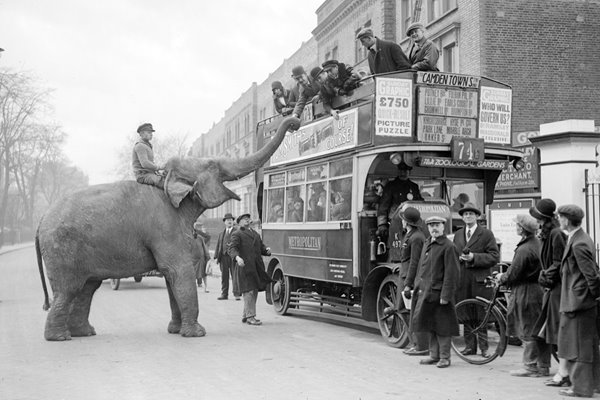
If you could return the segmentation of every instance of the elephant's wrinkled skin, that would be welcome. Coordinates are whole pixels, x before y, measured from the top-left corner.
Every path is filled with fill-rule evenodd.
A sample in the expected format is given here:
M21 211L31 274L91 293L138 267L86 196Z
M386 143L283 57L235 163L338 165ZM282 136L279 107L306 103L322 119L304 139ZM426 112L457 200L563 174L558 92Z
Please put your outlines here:
M49 307L47 290L42 263L43 258L53 294L53 299L45 328L45 340L68 340L73 336L96 335L88 320L93 295L104 279L131 277L157 268L165 275L172 315L167 331L188 337L205 335L205 330L198 322L198 306L195 268L192 253L193 239L192 224L205 209L217 207L229 199L240 198L224 186L222 182L237 179L259 168L275 151L292 125L299 126L299 119L288 118L282 122L274 138L258 152L244 159L171 159L165 168L168 172L164 191L152 186L129 181L93 186L74 194L50 208L40 222L36 236L36 248L40 273L45 294L45 310Z

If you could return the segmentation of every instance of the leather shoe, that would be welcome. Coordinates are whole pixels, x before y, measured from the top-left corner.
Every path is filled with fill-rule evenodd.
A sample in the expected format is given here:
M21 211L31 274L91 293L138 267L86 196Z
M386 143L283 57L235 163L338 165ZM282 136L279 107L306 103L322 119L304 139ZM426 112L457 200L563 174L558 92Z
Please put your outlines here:
M251 317L247 319L246 323L250 325L256 325L254 326L262 325L262 322L258 320L257 320L253 317Z
M592 393L592 396L586 396L582 394L579 394L575 392L571 389L563 389L559 390L559 395L570 397L592 397L593 395Z
M556 387L571 386L571 382L569 376L563 377L561 376L560 380L558 381L557 381L553 379L545 381L544 384L547 386Z
M437 368L446 368L450 366L451 364L450 360L448 359L440 359L437 364L436 363Z
M429 358L428 359L420 360L420 364L423 365L432 365L436 364L441 360L437 359Z
M484 358L488 358L492 355L486 350L482 350L481 352L481 356Z
M403 353L410 356L424 356L429 354L429 350L418 350L415 348L409 348L411 349L404 350Z
M248 318L244 317L242 319L242 323L246 323L247 319Z
M473 355L477 354L477 351L475 349L467 348L466 348L461 351L461 354L466 356L469 355Z
M220 296L216 299L219 300L227 300L228 298L228 296Z
M510 375L518 377L537 377L548 376L549 374L546 369L546 371L535 369L519 369L521 370L516 370L510 371Z

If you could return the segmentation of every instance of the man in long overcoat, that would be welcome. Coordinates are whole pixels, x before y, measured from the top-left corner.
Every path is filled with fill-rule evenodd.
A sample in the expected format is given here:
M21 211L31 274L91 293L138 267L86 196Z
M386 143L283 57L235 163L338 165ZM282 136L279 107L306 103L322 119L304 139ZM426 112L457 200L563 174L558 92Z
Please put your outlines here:
M237 221L239 228L232 233L229 249L229 253L232 259L237 263L238 267L239 283L244 301L244 309L242 318L242 322L252 325L260 325L263 323L256 318L256 303L259 290L263 292L271 281L265 270L265 266L261 255L267 256L271 254L269 248L265 247L259 235L249 227L251 220L250 214L243 214L238 217Z
M374 35L370 28L363 28L358 33L356 37L368 51L368 63L372 74L378 74L403 70L407 70L411 68L411 64L408 58L399 45L391 41L382 40Z
M466 225L456 232L453 241L460 255L460 281L456 302L469 298L482 297L489 299L492 294L492 289L485 286L485 278L491 275L491 270L499 261L499 252L494 235L490 230L477 224L477 220L481 215L481 211L472 203L466 203L458 212ZM465 332L465 348L461 352L466 355L477 354L478 343L483 357L487 357L488 344L487 337L487 332L484 328L475 335L471 332Z
M506 285L512 289L508 305L508 335L517 336L523 341L523 369L510 371L511 376L532 377L549 376L549 360L540 359L538 344L534 337L537 333L535 329L536 322L541 312L543 293L537 279L541 270L541 264L539 255L541 246L536 234L538 227L537 221L529 215L519 214L514 218L517 234L522 237L517 246L511 265L505 273L498 274L496 278L499 284Z
M445 218L438 216L431 216L426 221L431 237L424 245L418 269L415 287L418 297L412 322L414 332L430 332L429 348L430 358L420 361L421 364L428 365L436 364L438 368L444 368L450 366L451 337L460 334L455 309L455 296L459 264L457 251L454 245L444 234Z
M594 391L600 390L600 364L598 326L598 298L600 294L600 278L593 240L581 229L581 223L584 216L583 210L575 205L566 205L558 208L558 212L560 227L568 232L567 244L562 258L561 271L562 283L560 305L560 318L558 342L558 356L567 360L567 366L572 384L572 388L559 391L561 395L573 397L593 397Z
M236 300L240 300L241 294L239 288L238 277L236 271L237 265L234 263L229 255L228 250L231 239L231 235L235 229L233 225L234 223L234 216L230 213L226 213L223 219L225 227L223 231L219 234L215 252L215 259L219 264L221 272L221 294L218 300L227 300L229 291L229 281L231 277L233 287L232 289Z

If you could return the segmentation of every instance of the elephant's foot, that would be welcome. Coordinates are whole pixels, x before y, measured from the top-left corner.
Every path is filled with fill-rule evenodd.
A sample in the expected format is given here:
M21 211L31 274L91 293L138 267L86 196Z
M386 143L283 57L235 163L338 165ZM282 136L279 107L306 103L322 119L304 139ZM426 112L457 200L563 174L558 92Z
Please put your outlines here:
M206 335L206 330L198 323L196 322L192 324L184 324L181 326L181 330L180 332L183 337L202 337Z
M72 339L70 331L63 331L46 329L44 333L44 336L47 341L63 341L70 340Z
M179 319L179 321L175 320L171 320L169 323L168 328L168 333L175 334L180 333L182 325L182 323Z
M88 323L77 326L69 326L69 330L72 337L83 337L96 335L96 332L93 326L92 326Z

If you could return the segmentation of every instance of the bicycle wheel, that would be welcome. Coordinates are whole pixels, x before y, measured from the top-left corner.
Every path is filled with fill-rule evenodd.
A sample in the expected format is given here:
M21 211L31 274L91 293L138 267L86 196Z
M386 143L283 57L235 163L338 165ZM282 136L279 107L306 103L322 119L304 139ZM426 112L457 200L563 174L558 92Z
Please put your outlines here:
M506 348L506 323L505 319L496 306L491 305L487 302L477 299L467 299L460 302L456 305L456 311L459 327L459 336L453 337L451 343L453 349L460 358L472 364L480 365L488 363L492 361L503 354Z

